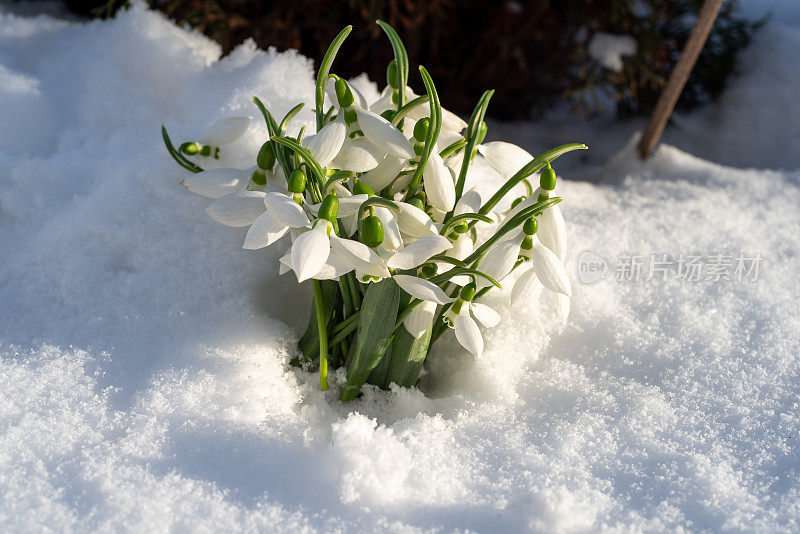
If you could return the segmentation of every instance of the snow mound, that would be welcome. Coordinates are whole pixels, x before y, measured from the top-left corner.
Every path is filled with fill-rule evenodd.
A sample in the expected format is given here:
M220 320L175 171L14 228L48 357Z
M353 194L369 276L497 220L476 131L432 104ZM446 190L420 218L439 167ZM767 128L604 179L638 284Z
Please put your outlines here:
M602 170L615 185L563 181L564 211L571 237L567 264L575 280L572 320L562 329L549 321L554 303L518 314L499 296L491 302L503 311L502 326L487 333L487 352L475 362L448 336L441 340L424 381L429 397L416 390L369 391L347 406L318 390L316 377L288 366L311 299L276 273L278 250L242 251L243 230L219 226L202 212L207 202L177 185L183 175L161 147L159 128L163 121L177 140L196 134L217 117L257 113L250 99L256 94L279 116L305 98L301 120L311 121L312 63L294 52L259 51L249 42L221 61L219 46L137 5L114 20L81 24L0 13L0 118L7 127L0 130L0 454L0 524L11 531L68 530L374 531L467 530L490 532L632 530L793 530L800 516L798 443L800 395L796 273L800 271L800 172L743 170L717 165L664 145L647 164L637 163L631 144ZM627 255L740 254L765 258L757 281L616 280L616 259ZM608 275L590 286L578 283L578 256L587 249L609 263ZM267 135L259 119L247 137L225 151L219 165L236 165ZM373 96L375 89L362 77L357 86ZM486 171L484 188L498 178Z

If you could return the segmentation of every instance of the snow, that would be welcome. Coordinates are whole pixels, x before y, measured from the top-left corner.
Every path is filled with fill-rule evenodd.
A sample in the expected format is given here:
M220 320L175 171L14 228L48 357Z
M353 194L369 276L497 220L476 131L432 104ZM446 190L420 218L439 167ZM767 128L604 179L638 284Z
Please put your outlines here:
M570 239L567 265L573 278L573 312L566 327L555 324L552 301L541 310L509 310L507 295L488 300L504 315L500 327L486 332L487 351L475 362L448 336L438 345L423 384L430 397L416 390L370 391L352 404L339 404L335 385L327 394L318 390L316 376L289 367L298 331L307 318L310 293L276 272L281 250L242 251L243 229L223 228L204 214L207 202L177 185L184 175L162 148L158 129L163 121L175 139L185 139L224 115L257 114L249 98L258 94L277 115L313 93L312 62L295 53L263 52L248 43L220 61L220 48L197 33L178 28L140 5L112 20L79 24L44 15L0 13L0 367L0 523L5 531L243 531L492 531L701 530L796 531L800 520L800 376L797 274L800 270L800 138L797 134L800 20L791 3L774 2L782 17L769 23L743 58L741 75L717 103L675 121L680 124L648 163L638 163L630 136L640 124L597 121L581 130L574 123L490 126L490 135L514 134L533 152L542 145L585 139L593 150L557 165ZM615 280L617 257L660 254L763 256L758 281ZM578 256L587 249L609 262L609 275L591 285L578 282ZM259 119L249 135L225 151L220 165L234 165L257 148L266 131ZM371 99L378 95L363 76L356 85ZM498 178L484 170L482 188Z
M615 72L621 72L624 66L623 61L623 56L631 56L635 54L637 49L636 41L632 37L625 35L618 35L598 32L593 35L588 48L588 52L591 58L598 62L601 65Z

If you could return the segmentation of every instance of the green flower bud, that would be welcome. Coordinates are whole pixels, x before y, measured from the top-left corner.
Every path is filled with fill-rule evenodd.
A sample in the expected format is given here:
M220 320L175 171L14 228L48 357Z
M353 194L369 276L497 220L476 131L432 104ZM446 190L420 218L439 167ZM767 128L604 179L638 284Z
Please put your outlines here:
M396 89L400 88L399 87L399 82L397 76L397 69L396 60L394 59L387 65L387 81L388 85Z
M516 207L519 204L527 198L523 196L517 198L512 201L511 206L512 209Z
M469 230L469 226L466 222L462 221L455 225L453 229L454 232L458 234L462 234L467 232Z
M266 174L261 170L257 170L253 172L251 178L252 182L256 184L261 186L266 185Z
M427 263L422 266L421 273L426 278L430 278L436 275L438 271L438 266L434 263Z
M542 170L540 177L540 185L542 189L546 190L551 191L555 188L556 182L556 174L549 162L546 168Z
M465 301L470 301L474 298L476 291L476 286L474 282L472 282L463 287L460 294L461 299Z
M293 193L303 193L306 187L307 179L305 173L300 169L294 169L290 175L288 182L288 190ZM338 209L338 199L337 201L337 211Z
M371 187L364 183L355 179L353 187L353 194L366 194L370 196L375 196L375 192L371 188Z
M419 197L413 197L408 203L424 211L425 208L423 199Z
M362 223L359 235L361 241L369 247L372 248L379 246L384 241L384 229L381 221L376 215L368 215L362 222Z
M392 95L391 99L393 104L398 104L399 102L399 94L397 90L395 90Z
M415 143L413 148L416 155L421 157L424 151L424 144L422 143Z
M529 236L533 235L537 232L538 228L538 221L533 217L531 217L525 221L523 225L523 230L525 234Z
M345 110L344 115L345 121L347 125L357 122L358 118L356 110L352 108L350 108Z
M211 155L211 146L207 145L203 145L200 149L200 155L205 156L207 157Z
M425 142L430 122L428 118L422 118L415 124L413 133L416 140L420 142Z
M337 97L340 107L345 108L352 106L354 102L354 98L352 93L347 83L342 79L340 78L335 81L335 89Z
M485 138L488 130L488 128L487 124L483 121L481 121L480 126L479 124L476 142L476 144L481 144Z
M322 202L319 212L319 218L325 219L333 223L336 219L338 212L339 202L338 197L334 194L328 194Z
M194 155L198 153L200 149L199 145L194 142L187 142L180 145L179 150L184 153L188 155Z
M275 162L276 158L273 151L272 147L271 142L267 141L261 147L257 156L257 164L260 169L268 170L272 168Z

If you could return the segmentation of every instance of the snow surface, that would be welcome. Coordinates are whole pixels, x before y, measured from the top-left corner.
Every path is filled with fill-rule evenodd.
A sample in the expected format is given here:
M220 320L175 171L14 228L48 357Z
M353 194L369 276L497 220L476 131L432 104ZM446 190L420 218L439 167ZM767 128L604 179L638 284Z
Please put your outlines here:
M424 383L430 398L415 390L371 391L347 406L317 389L317 377L287 366L311 298L289 278L276 276L279 250L242 251L243 230L219 226L202 212L207 202L178 186L182 173L163 150L158 129L163 121L177 140L190 136L217 118L240 112L257 115L249 98L258 94L277 115L313 93L312 62L295 53L264 52L247 43L221 61L219 46L138 6L114 20L79 24L42 16L0 15L0 418L0 527L5 531L242 531L559 531L631 530L796 531L800 526L800 328L797 275L800 271L800 137L798 133L798 16L770 23L745 55L742 75L718 103L679 120L687 133L669 133L686 151L663 144L649 163L638 163L628 139L635 124L556 131L549 125L492 127L489 132L513 131L534 148L549 135L551 144L584 139L600 147L555 167L568 177L561 185L571 246L566 263L575 277L572 315L566 327L554 325L551 301L542 311L511 312L504 297L491 300L504 311L502 326L487 332L487 351L477 362L446 337L437 348ZM745 254L765 257L757 282L616 281L612 275L590 286L577 282L577 257L587 249L610 261L623 254ZM250 135L227 151L221 164L235 164L257 148L266 131L259 120ZM374 97L374 89L363 77L358 86ZM688 153L745 167L721 166ZM483 188L498 178L485 171Z

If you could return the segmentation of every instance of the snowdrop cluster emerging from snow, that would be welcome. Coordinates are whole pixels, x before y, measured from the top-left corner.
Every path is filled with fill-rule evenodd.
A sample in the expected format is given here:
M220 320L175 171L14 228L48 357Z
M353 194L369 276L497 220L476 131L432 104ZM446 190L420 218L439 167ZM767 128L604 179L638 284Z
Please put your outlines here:
M248 228L242 248L254 250L276 245L289 233L291 245L280 258L280 275L293 270L299 284L312 279L314 306L307 330L299 345L306 363L312 362L316 350L321 389L328 390L328 361L347 368L347 381L339 397L346 402L359 394L363 384L415 386L430 349L448 325L460 344L478 358L485 349L479 324L492 329L502 320L498 312L477 299L507 280L516 268L524 265L513 286L512 301L535 303L543 287L555 294L562 320L569 314L571 287L563 262L566 256L566 226L556 197L551 198L557 179L550 162L566 152L587 147L579 144L565 145L535 157L513 143L484 141L488 128L482 120L492 92L487 90L468 123L440 106L433 81L424 68L419 68L428 94L420 98L407 85L408 59L400 39L391 27L379 21L395 47L396 58L387 67L387 85L378 99L370 103L358 89L329 71L332 61L351 29L347 26L334 40L317 74L316 132L305 136L306 124L295 137L287 133L304 104L298 102L279 123L257 97L253 97L271 135L244 167L202 168L247 133L252 119L248 116L230 116L211 123L198 141L185 141L175 148L165 128L162 132L167 150L177 163L192 173L180 182L189 190L214 200L205 211L210 217L227 226ZM506 180L487 201L474 189L463 189L475 156L481 157ZM526 185L526 194L515 199L509 209L497 210L497 205L521 182ZM527 178L541 170L538 188L534 190ZM397 334L401 325L409 335Z
M510 284L486 301L502 315L501 324L486 332L485 354L474 361L449 334L439 340L422 383L429 397L414 389L365 390L364 397L346 405L320 390L315 376L288 366L308 311L310 292L278 274L280 253L274 247L242 252L245 230L219 225L202 213L209 201L186 193L156 136L163 120L175 137L190 138L218 117L252 114L254 93L282 117L301 95L314 94L312 62L294 53L263 52L246 43L221 61L218 46L138 6L110 21L76 24L50 18L0 14L0 204L0 524L6 531L136 531L405 532L471 530L480 532L711 531L795 532L800 516L800 327L796 275L800 270L800 177L796 95L800 82L800 29L785 23L798 3L789 0L780 21L770 21L744 56L743 73L719 104L680 118L686 151L759 169L717 165L665 145L647 164L638 164L633 146L596 171L600 184L584 182L576 171L561 183L570 241L565 263L574 283L570 322L558 326L553 296L542 295L543 311L509 306ZM587 248L610 261L623 254L738 251L765 256L762 273L756 283L615 282L612 275L589 286L576 282L577 257ZM256 153L268 132L260 123L221 155L220 165L232 167ZM617 151L630 133L611 123L590 139L594 162ZM534 153L573 133L551 125L527 129ZM487 199L503 178L476 157L473 186ZM373 85L361 77L352 82L370 101L380 98ZM311 101L296 120L312 124Z

